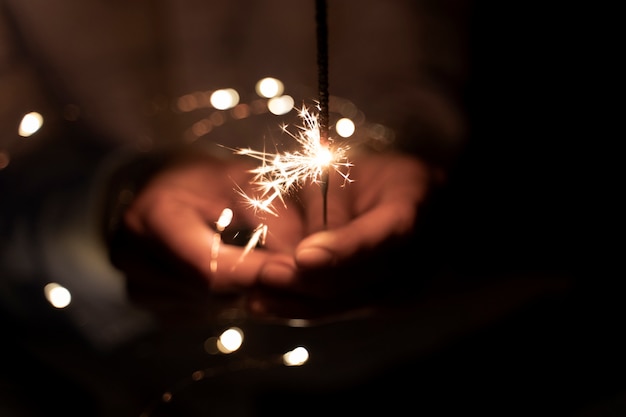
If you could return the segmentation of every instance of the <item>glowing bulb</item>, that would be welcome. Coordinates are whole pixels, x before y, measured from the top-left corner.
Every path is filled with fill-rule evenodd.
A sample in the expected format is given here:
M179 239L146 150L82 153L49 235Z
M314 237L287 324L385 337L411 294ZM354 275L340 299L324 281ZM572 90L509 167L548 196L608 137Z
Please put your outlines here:
M294 99L290 96L285 95L273 98L268 101L267 105L270 112L276 115L283 115L287 113L293 109L294 105Z
M231 222L233 217L233 212L230 208L225 208L222 212L216 223L216 226L219 232L223 231Z
M37 132L41 127L43 123L43 116L36 112L32 112L27 114L23 117L19 126L18 132L20 136L24 137L28 137Z
M243 340L243 333L241 329L233 327L226 330L222 333L218 339L217 346L219 350L223 353L231 353L237 350L241 347Z
M56 283L48 283L44 288L44 294L46 298L51 305L56 308L65 308L70 304L71 300L71 293L64 287Z
M335 127L336 132L342 137L346 138L351 136L355 131L355 126L353 121L347 118L343 118L338 120Z
M237 91L233 89L229 88L227 89L222 89L214 91L211 95L210 99L211 105L215 108L219 110L224 110L232 108L236 106L239 102L239 95Z
M271 77L267 77L258 81L256 85L256 91L259 96L267 98L271 98L279 96L283 93L284 89L284 84L279 80Z
M309 354L307 349L303 347L298 347L293 350L288 352L283 355L283 363L287 366L300 366L307 362L309 357Z

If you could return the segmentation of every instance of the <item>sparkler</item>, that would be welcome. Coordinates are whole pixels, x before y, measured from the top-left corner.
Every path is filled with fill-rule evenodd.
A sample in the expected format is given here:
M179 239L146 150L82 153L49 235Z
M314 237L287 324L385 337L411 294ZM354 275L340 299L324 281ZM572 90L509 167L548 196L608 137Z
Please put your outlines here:
M326 0L316 0L316 24L317 46L318 82L319 90L320 124L320 145L329 148L330 138L328 134L328 122L329 118L328 101L328 34L326 10ZM327 201L329 174L327 167L322 173L321 178L321 187L323 199L323 222L325 228L327 225Z
M299 135L290 134L302 145L302 151L280 155L273 155L248 149L237 150L237 154L246 155L262 160L263 166L251 172L256 174L254 181L261 192L261 198L251 198L241 192L240 193L255 210L260 210L275 215L272 206L273 201L278 198L282 199L283 194L287 193L294 185L300 185L307 180L320 185L323 199L323 225L327 228L327 198L329 182L329 175L331 167L340 172L345 180L349 180L347 175L338 168L351 166L345 159L345 148L339 148L331 149L331 139L329 135L328 41L327 14L326 0L316 0L316 29L319 103L318 101L319 115L311 114L304 106L299 112L299 116L304 120L304 125ZM288 133L285 125L282 130Z
M251 183L257 196L250 196L240 189L237 191L254 211L278 216L273 204L277 199L286 207L284 196L295 188L304 186L307 182L320 185L325 197L327 189L330 168L339 173L344 180L344 184L352 181L349 177L349 169L352 165L347 158L348 147L330 147L323 144L319 122L319 117L304 106L299 111L299 115L304 123L296 133L288 131L288 125L283 125L282 130L298 142L300 149L293 152L273 153L245 148L234 149L236 154L249 156L262 162L260 166L248 172L254 174ZM324 220L328 217L324 213Z
M347 146L341 147L333 144L329 134L328 52L327 43L326 0L316 0L318 85L319 89L318 114L312 113L304 104L297 114L304 121L295 133L288 130L288 125L282 125L282 130L296 140L300 146L298 150L292 152L272 153L245 148L232 149L236 154L249 156L261 161L261 166L248 171L254 175L251 181L255 195L249 195L239 187L237 191L249 207L260 213L278 216L274 204L277 200L287 207L284 197L296 188L303 187L307 183L319 185L322 191L323 207L323 226L327 228L327 199L330 173L331 169L338 172L343 179L345 184L352 181L349 177L349 169L352 165L347 158ZM260 223L254 230L241 256L240 260L258 244L263 244L268 229L266 224ZM217 253L213 253L212 259L217 260Z
M288 125L283 125L282 130L297 141L299 148L294 152L272 153L246 148L231 149L235 154L248 156L261 161L261 165L248 171L254 175L250 182L254 195L250 195L238 186L236 191L243 198L245 203L257 213L279 216L274 204L278 201L287 207L285 196L296 189L304 186L308 183L321 185L324 196L324 210L326 210L326 197L329 173L331 169L338 173L343 179L343 186L353 180L349 176L349 170L352 164L347 157L348 146L327 146L322 143L318 115L311 112L303 105L298 114L304 123L295 133L288 130ZM261 222L254 230L238 262L259 244L263 245L269 228ZM217 267L217 257L219 245L221 241L220 235L233 216L229 208L221 216L226 216L228 223L217 221L216 232L212 248L211 268L214 272ZM324 226L326 226L326 213L324 213Z
M240 189L239 193L253 210L276 215L273 204L277 198L285 205L283 197L294 187L303 186L306 181L318 184L321 188L323 200L323 225L327 228L327 200L330 172L331 168L340 173L345 182L350 181L347 170L351 165L346 156L347 147L330 146L332 141L329 135L328 48L327 7L325 0L316 0L316 29L319 100L318 104L319 114L312 114L304 105L298 113L304 123L297 134L289 132L284 124L283 130L295 139L302 146L300 151L275 154L249 149L235 149L236 154L245 155L261 160L262 166L251 171L255 175L252 182L259 195L255 197L250 197Z

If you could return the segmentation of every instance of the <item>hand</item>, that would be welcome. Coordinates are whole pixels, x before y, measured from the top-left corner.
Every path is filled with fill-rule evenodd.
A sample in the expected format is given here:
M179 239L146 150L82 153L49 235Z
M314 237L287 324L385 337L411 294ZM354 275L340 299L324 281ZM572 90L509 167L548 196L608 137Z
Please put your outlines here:
M363 294L363 288L398 266L393 259L402 256L398 250L404 240L411 236L419 207L428 192L429 172L419 160L406 156L385 154L356 157L350 172L352 182L346 183L339 173L330 172L327 200L327 214L328 224L324 225L322 192L318 185L310 184L286 196L286 204L274 204L278 215L255 213L234 190L237 186L249 193L251 175L247 171L254 166L232 161L228 162L205 156L197 156L180 160L157 175L142 189L124 217L128 229L141 240L134 247L149 246L157 249L147 262L157 273L147 274L145 270L132 274L133 284L140 287L134 294L140 296L161 286L166 297L182 293L195 295L207 293L197 290L206 286L213 292L223 293L243 289L252 289L251 306L257 311L280 310L289 315L318 304L320 299L346 304L346 294ZM234 211L233 223L226 230L250 230L262 223L269 228L264 246L245 253L243 247L221 242L216 258L211 256L217 232L213 226L226 206ZM163 275L159 250L179 261L168 276L157 279L156 275Z
M252 299L253 308L258 311L284 310L285 306L303 305L303 299L294 299L295 295L303 296L318 306L333 301L346 305L348 297L361 299L385 292L375 283L381 283L391 272L398 274L399 262L414 263L414 255L403 252L407 240L412 237L419 209L428 194L431 180L428 168L418 159L405 155L376 154L355 157L350 173L351 182L347 184L338 172L331 172L327 200L327 226L323 222L323 197L320 187L315 184L303 187L293 200L299 202L296 208L281 209L279 214L281 221L275 225L266 244L270 250L280 241L299 242L293 249L294 258L268 259L261 270L260 282L267 288ZM386 282L386 288L402 284L398 282ZM302 239L295 238L293 233L299 233Z
M268 260L289 262L291 255L278 252L254 250L244 255L244 247L227 244L221 240L215 225L223 210L230 207L234 212L233 221L228 230L247 230L259 223L253 212L245 207L234 189L240 187L245 191L249 186L250 175L247 171L252 167L239 161L226 161L202 154L181 157L157 174L141 189L133 202L124 214L124 224L136 241L133 245L137 251L147 252L148 263L162 265L167 258L175 262L175 267L170 268L175 277L166 277L160 280L162 286L169 279L172 285L183 287L192 283L207 287L213 292L230 292L255 285L261 270ZM131 286L145 280L140 286L144 289L159 285L153 274L144 273L133 273ZM284 236L283 245L294 247L300 234Z

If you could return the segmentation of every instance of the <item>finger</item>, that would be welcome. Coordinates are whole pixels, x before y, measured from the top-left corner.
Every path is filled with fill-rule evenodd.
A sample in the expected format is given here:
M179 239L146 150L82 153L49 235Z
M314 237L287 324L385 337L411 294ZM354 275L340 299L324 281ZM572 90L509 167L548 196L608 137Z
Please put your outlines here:
M226 292L251 287L258 284L260 278L263 274L274 282L291 281L296 274L295 262L292 256L285 254L272 252L262 249L247 250L238 246L226 245L221 245L215 256L211 257L208 266L210 277L210 288L215 291ZM275 269L266 269L266 265L273 265ZM204 269L208 268L205 262Z
M165 205L158 205L148 212L143 220L143 227L153 237L162 242L173 255L196 270L206 279L209 286L212 290L223 292L254 285L263 267L268 260L276 257L274 253L265 251L260 251L224 244L221 240L219 234L208 226L206 217L204 213L188 206L185 202L171 202ZM291 257L287 257L287 266Z
M416 211L416 206L410 202L406 203L395 201L382 204L367 212L353 221L337 228L316 233L304 239L297 248L295 256L297 265L303 268L318 268L338 265L361 253L365 253L382 244L407 234L413 227Z
M216 222L226 205L227 200L218 196L208 199L178 187L164 187L158 188L158 192L149 192L139 197L127 211L124 216L125 223L130 229L139 234L150 235L164 219L173 219L193 208L205 222Z
M301 189L299 195L301 200L302 210L305 221L305 235L329 228L336 228L346 223L350 220L352 203L350 199L350 194L346 193L345 184L345 180L340 174L335 171L331 171L328 176L326 196L324 193L324 187L320 184L309 184Z

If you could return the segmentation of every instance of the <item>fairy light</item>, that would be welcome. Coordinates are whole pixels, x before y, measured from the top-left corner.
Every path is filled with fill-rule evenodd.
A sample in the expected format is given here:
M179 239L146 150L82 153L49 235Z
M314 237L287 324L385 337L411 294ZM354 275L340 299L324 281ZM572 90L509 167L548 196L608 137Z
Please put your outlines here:
M20 123L18 131L19 135L23 137L28 137L39 131L43 124L43 117L40 113L36 112L31 112L25 115L24 115Z

